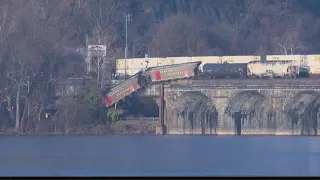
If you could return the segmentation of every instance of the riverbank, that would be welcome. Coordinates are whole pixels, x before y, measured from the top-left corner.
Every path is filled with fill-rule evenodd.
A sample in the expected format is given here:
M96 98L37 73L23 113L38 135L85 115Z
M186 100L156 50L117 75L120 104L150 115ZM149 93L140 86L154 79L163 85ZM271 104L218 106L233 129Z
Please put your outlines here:
M127 135L134 134L143 134L147 135L156 134L156 127L158 123L157 121L125 120L127 121L118 121L110 125L110 127L109 127L105 125L89 125L85 126L71 127L67 129L62 130L64 131L52 129L54 130L38 130L37 132L36 128L30 129L27 131L16 133L13 128L9 128L5 130L0 132L0 135L4 136L9 135L122 135L129 134Z

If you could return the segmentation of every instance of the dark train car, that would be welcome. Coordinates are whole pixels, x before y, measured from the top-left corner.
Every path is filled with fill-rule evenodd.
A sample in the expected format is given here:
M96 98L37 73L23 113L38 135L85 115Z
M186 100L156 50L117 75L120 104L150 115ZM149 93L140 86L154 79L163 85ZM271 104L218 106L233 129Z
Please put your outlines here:
M227 63L207 63L203 65L202 70L202 76L205 77L210 77L211 79L216 78L246 78L247 76L247 63L231 63L233 64Z
M140 71L128 79L121 83L116 86L110 90L104 98L106 106L110 106L114 104L127 96L138 90L144 86L145 84L145 82L143 80L142 71Z
M189 78L197 75L198 73L198 66L202 63L200 62L191 62L189 63L185 63L173 65L163 66L159 67L149 68L146 72L147 75L151 78L151 82L158 82L174 80L179 79Z
M310 68L306 66L300 66L299 69L299 73L298 77L303 78L308 78L310 74Z

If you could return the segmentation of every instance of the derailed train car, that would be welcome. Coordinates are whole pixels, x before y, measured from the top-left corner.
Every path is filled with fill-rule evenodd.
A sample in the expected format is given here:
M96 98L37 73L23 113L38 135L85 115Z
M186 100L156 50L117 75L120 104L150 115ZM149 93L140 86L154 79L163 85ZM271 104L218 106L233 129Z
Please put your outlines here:
M248 63L248 77L250 78L269 77L273 78L274 77L290 77L294 78L298 76L299 74L299 67L293 64L292 61L263 61L265 62L257 61L253 61Z
M198 75L198 66L202 63L200 62L192 62L188 63L185 63L173 65L157 67L149 68L146 71L147 76L150 77L150 81L153 83L157 82L168 81L172 80L188 78Z
M138 90L145 86L158 82L174 80L188 78L195 76L197 73L197 69L201 62L193 62L191 63L185 63L176 65L172 65L157 67L149 68L145 70L140 71L131 77L110 90L108 94L106 95L104 99L106 106L110 106L123 99Z
M147 82L144 75L142 71L140 71L125 81L121 83L114 88L104 97L105 103L108 106L110 106L123 99L127 96L133 93L141 88L146 85L147 85Z
M202 68L202 72L201 76L204 78L208 78L210 77L211 79L218 78L246 78L247 76L247 63L237 63L233 64L229 63L205 63Z

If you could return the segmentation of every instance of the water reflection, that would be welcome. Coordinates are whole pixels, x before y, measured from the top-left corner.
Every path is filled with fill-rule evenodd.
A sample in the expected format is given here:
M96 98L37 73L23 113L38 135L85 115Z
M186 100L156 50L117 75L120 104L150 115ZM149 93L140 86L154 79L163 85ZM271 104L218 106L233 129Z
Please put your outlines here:
M271 136L267 137L251 136L246 137L195 136L92 136L44 137L0 137L0 142L3 146L0 150L0 175L88 175L127 175L151 175L155 176L160 175L227 175L231 176L246 175L319 175L320 169L320 142L317 137L279 137Z
M309 173L311 174L315 174L320 175L319 168L320 170L320 143L318 139L312 138L309 143L309 151L311 155L310 154L308 161L309 159L309 163L308 165L309 169Z

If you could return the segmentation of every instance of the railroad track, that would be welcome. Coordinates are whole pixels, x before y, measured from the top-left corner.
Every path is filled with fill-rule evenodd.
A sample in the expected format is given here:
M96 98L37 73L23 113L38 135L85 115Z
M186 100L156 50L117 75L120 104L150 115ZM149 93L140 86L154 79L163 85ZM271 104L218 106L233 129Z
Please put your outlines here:
M215 89L269 89L267 88L276 89L320 89L320 79L309 79L304 79L226 79L204 80L184 80L188 83L181 83L182 80L175 82L167 83L166 86L174 87L177 88L181 87L198 88L205 88L207 87Z
M310 78L292 79L282 79L278 78L280 79L222 79L204 80L199 80L191 79L175 81L170 82L169 84L179 84L183 82L183 81L187 81L192 84L203 84L214 83L212 84L219 83L232 83L232 84L236 83L255 84L264 84L277 83L296 84L319 84L320 86L320 79L316 78L314 79Z

